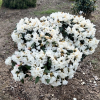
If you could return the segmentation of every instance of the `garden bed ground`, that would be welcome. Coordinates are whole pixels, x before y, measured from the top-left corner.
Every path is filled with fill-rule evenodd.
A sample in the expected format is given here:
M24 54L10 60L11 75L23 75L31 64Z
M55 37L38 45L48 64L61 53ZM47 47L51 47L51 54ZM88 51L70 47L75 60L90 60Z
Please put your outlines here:
M11 71L11 67L4 64L5 59L9 56L11 56L16 49L17 49L15 44L14 43L11 38L11 33L15 27L17 22L22 18L27 17L31 17L33 18L38 17L38 18L44 15L46 16L51 13L57 11L62 11L71 13L71 5L73 2L74 1L66 0L37 0L37 7L35 8L31 8L24 10L13 10L5 8L2 7L0 10L0 100L73 100L73 98L77 98L77 100L100 100L100 42L98 46L98 47L95 52L95 53L85 58L83 62L80 65L80 66L77 71L74 78L70 80L67 86L56 87L52 88L51 86L47 86L43 84L39 83L35 85L34 80L32 80L32 82L27 79L25 80L25 84L23 84L19 82L15 82L12 78L10 71ZM100 15L100 1L98 1L97 4L97 10L92 14L91 21L95 24L97 29L96 36L99 40L100 38L100 19L99 21Z

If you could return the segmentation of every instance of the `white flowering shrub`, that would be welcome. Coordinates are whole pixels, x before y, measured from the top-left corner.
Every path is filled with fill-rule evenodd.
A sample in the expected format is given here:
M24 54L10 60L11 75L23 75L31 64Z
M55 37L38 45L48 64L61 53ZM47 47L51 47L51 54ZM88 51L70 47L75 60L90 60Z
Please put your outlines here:
M83 60L85 56L86 56L93 53L99 42L100 41L95 38L95 31L96 33L95 25L94 25L89 21L91 20L86 20L81 15L80 17L66 13L60 12L56 12L58 13L54 13L49 16L45 17L46 16L41 17L40 20L36 18L35 19L29 18L31 19L27 18L21 19L17 25L16 29L13 32L11 36L12 36L13 41L17 43L18 49L12 56L7 58L5 62L8 65L12 65L13 70L11 72L15 81L24 81L24 78L29 77L35 78L35 84L39 81L47 85L57 86L61 85L65 85L68 83L68 79L71 79L78 68L79 62Z

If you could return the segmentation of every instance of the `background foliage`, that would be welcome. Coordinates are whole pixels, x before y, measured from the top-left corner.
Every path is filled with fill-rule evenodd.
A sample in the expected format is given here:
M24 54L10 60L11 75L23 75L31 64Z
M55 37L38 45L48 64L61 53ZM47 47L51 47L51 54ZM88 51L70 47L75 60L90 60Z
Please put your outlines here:
M3 0L3 6L7 7L8 8L18 9L22 9L30 7L35 7L36 5L36 0Z
M74 4L72 9L74 13L79 14L80 11L83 11L84 15L90 15L91 13L92 12L96 9L95 4L96 0L75 0L75 4Z
M2 5L2 0L0 0L0 8Z

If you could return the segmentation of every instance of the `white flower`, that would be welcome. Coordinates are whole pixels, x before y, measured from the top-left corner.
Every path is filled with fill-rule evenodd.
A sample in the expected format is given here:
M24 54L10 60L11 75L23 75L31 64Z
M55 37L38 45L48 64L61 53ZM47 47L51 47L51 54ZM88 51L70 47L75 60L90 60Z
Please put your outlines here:
M27 40L31 40L31 34L27 34L26 36L25 34L25 39Z
M50 79L50 75L43 75L40 80L41 80L41 82L47 85L48 84L46 80L46 79Z
M5 64L8 65L12 65L11 60L12 60L11 57L9 57L5 60Z
M11 59L18 64L20 64L19 57L21 56L17 55L12 55Z
M29 24L29 20L26 16L24 19L25 24L26 23Z
M34 78L39 77L41 82L47 85L57 86L62 85L67 85L68 81L66 78L71 79L74 75L78 67L79 63L81 60L83 54L87 55L92 54L95 50L99 42L100 41L95 38L95 34L96 30L94 27L95 25L89 20L87 20L82 16L79 17L74 15L70 15L69 13L59 12L55 12L57 13L52 13L51 15L46 17L44 16L40 18L40 20L37 18L34 19L30 18L25 18L20 20L16 27L11 36L14 42L16 42L16 43L18 47L18 51L15 51L15 52L12 56L7 58L4 62L8 65L12 65L12 61L16 64L11 72L15 81L19 81L23 79L24 79L25 75L29 71ZM26 71L25 70L25 74L23 72L24 68L20 69L21 65L23 67L28 67L29 65L30 69ZM83 14L82 10L80 13Z
M21 81L25 76L26 75L22 72L21 72L17 74L16 72L14 73L13 74L13 69L11 72L13 75L13 79L16 81Z
M51 84L53 86L57 86L61 85L61 80L60 79L56 81Z
M31 71L30 69L31 75L34 77L38 77L36 76L41 77L42 77L44 69L42 69L39 67L33 68L35 67L31 67Z
M61 72L59 73L60 77L64 79L66 77L66 73Z
M63 83L62 81L63 85L67 85L68 83L68 81L64 80L63 79Z
M14 42L19 43L21 41L22 35L16 32L13 32L11 36Z
M54 76L50 77L50 82L49 83L51 84L56 81L56 77L52 77Z
M16 65L15 65L13 70L11 72L13 76L13 79L16 81L21 81L25 76L26 75L22 72L17 72L19 71L18 67L20 66Z
M21 43L18 43L18 49L21 50L21 49L24 50L25 48L25 44Z
M80 11L79 14L82 15L83 13L83 11Z

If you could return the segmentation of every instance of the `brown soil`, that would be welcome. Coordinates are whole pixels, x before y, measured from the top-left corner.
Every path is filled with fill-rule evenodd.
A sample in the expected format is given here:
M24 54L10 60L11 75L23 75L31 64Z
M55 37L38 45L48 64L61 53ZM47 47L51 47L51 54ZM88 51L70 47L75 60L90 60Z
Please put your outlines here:
M71 13L71 3L73 3L73 1L67 0L37 0L37 7L35 8L31 8L23 10L13 10L5 8L2 7L0 10L0 100L73 100L74 97L78 99L76 100L100 100L100 42L98 46L98 47L95 52L95 53L85 58L83 62L80 65L80 66L77 71L74 78L70 80L67 86L56 87L52 88L51 86L47 86L43 84L40 83L36 84L35 85L34 80L30 81L27 80L29 79L26 79L24 84L23 84L19 82L15 82L12 78L12 76L10 72L11 71L11 67L4 64L5 59L9 56L11 56L16 49L17 49L15 44L14 43L11 38L11 33L14 29L16 27L16 23L22 18L27 17L34 17L32 18L38 17L38 18L44 15L46 16L49 14L39 14L36 12L40 12L49 9L57 9L58 11L62 11ZM100 1L98 1L97 4L97 10L92 14L91 21L95 24L97 29L96 36L99 40L100 38L100 19L99 21L100 13Z

